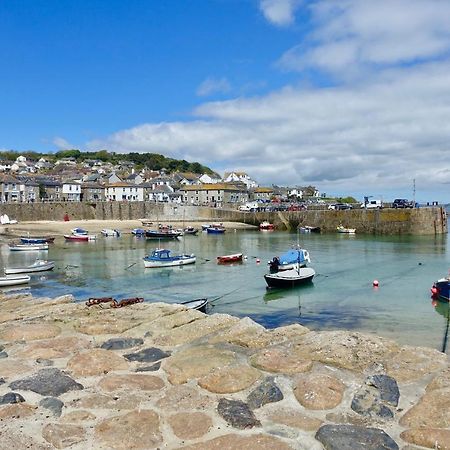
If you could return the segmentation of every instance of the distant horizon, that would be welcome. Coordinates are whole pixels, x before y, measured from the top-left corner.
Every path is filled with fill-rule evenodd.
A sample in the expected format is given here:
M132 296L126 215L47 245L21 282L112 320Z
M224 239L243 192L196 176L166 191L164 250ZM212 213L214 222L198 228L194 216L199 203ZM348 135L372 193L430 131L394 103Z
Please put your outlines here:
M312 185L336 195L371 196L383 198L413 197L412 180L416 180L417 201L442 201L449 196L450 170L448 165L450 110L450 2L439 0L381 0L377 2L316 0L211 0L200 2L169 0L163 2L104 0L77 1L23 0L19 2L0 2L0 57L6 66L0 73L0 95L4 112L0 126L0 149L31 149L49 154L69 147L91 152L105 148L115 152L155 152L170 158L199 162L217 172L243 170L263 184Z

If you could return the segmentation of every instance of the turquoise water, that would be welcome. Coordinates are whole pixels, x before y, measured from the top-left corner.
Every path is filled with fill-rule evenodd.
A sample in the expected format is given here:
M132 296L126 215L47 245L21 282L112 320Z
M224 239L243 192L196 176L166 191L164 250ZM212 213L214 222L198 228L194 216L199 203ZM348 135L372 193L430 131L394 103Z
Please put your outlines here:
M331 234L291 234L284 232L228 231L223 235L211 235L187 236L179 241L160 243L174 252L196 253L198 264L183 267L156 269L144 269L142 258L159 244L127 235L117 238L99 236L96 242L66 243L60 238L39 257L54 260L56 264L55 272L33 276L30 286L23 289L37 296L55 296L71 293L81 302L91 296L113 296L118 299L127 297L142 296L147 300L173 302L200 297L217 298L213 311L241 316L247 316L268 327L298 323L315 330L334 329L358 330L396 339L405 344L429 346L441 350L448 317L448 304L432 306L430 295L430 289L434 280L447 274L450 267L450 251L446 236L374 236ZM299 239L304 248L309 249L312 261L310 265L318 272L313 284L291 290L267 292L263 276L267 269L266 262L287 249ZM22 265L34 262L36 255L9 251L6 245L1 245L0 262L3 266ZM248 257L244 263L235 265L216 265L216 256L241 252ZM371 286L374 279L380 280L378 289Z

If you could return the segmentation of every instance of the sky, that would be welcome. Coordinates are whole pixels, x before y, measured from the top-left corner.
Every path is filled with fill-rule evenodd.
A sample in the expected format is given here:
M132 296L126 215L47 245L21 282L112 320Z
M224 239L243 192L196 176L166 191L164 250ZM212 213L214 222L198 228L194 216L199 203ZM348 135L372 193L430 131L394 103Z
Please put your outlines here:
M0 150L53 152L73 148L89 151L105 149L119 153L151 152L202 163L221 174L233 170L245 171L262 185L313 185L326 195L382 198L385 202L401 196L419 201L450 202L450 0L1 0L0 5Z

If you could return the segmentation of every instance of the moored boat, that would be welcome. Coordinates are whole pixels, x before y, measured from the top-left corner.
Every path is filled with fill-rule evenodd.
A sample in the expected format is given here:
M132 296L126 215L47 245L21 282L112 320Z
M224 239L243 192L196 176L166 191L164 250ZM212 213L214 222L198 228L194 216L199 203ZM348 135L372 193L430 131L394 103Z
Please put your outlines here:
M206 233L211 234L221 234L225 233L225 228L222 226L211 226L205 230L208 232Z
M9 244L9 249L12 251L44 251L48 250L49 246L47 243L41 244L22 244L13 243Z
M299 226L298 228L299 232L304 233L320 233L321 230L320 227L316 226L310 226L307 225L303 226Z
M131 233L136 236L144 236L145 234L145 230L141 228L135 228L131 230Z
M442 278L434 282L433 287L432 285L431 292L433 297L448 301L450 300L450 274L448 277Z
M162 228L158 230L148 230L144 233L147 239L176 239L182 234L178 231L177 231L167 228Z
M53 243L55 239L55 237L44 236L44 237L21 236L20 239L22 243L27 244L38 244Z
M96 240L96 235L73 234L71 235L64 235L64 237L67 241L84 242Z
M354 234L356 233L356 229L354 228L347 228L342 225L339 225L336 229L338 233L350 234Z
M121 234L119 230L113 229L102 229L101 232L102 235L106 237L110 236L115 237L120 237Z
M219 264L223 264L237 262L242 262L243 258L243 254L241 253L235 253L237 254L233 254L220 256L217 257L217 263Z
M4 271L5 275L24 273L30 273L46 271L52 270L54 268L55 264L53 261L37 260L34 264L26 266L22 266L5 268Z
M184 254L182 255L170 256L170 250L166 249L155 249L151 254L143 258L145 268L154 268L165 267L178 266L190 264L194 264L196 261L196 257L194 254L188 255Z
M197 234L199 230L198 228L195 228L191 226L189 226L184 228L184 234L187 235L197 235Z
M16 276L12 276L0 277L0 287L5 286L10 286L22 284L25 284L29 282L31 278L27 275L18 275Z
M264 275L265 280L269 288L290 288L294 287L311 282L315 274L315 270L309 267L300 267L296 269L291 269L268 274Z
M271 223L267 221L264 221L260 223L259 228L261 230L274 230L275 228L274 224Z

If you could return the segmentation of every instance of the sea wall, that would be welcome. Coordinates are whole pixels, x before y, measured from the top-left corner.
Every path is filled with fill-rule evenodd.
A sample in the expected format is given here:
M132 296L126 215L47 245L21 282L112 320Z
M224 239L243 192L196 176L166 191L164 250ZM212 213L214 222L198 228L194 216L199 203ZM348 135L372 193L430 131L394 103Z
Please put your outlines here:
M305 211L262 212L241 212L234 209L226 209L181 205L165 204L150 202L99 202L95 203L77 202L60 203L6 204L0 205L0 213L21 221L62 220L66 214L73 220L129 220L146 218L155 222L169 221L227 221L242 222L254 225L258 225L265 220L275 223L279 229L295 229L299 225L319 226L323 232L334 232L337 226L341 224L347 227L356 228L358 233L381 234L447 234L447 219L444 207L437 206L412 209L395 209L387 208L380 210L372 210L358 209L339 211L320 209L312 209Z
M269 330L247 318L240 319L226 314L204 314L178 305L139 303L120 308L111 308L109 304L89 306L74 302L72 296L50 299L0 295L2 314L0 318L0 447L6 449L25 449L69 448L73 450L98 449L145 449L162 448L200 450L224 449L309 450L338 449L392 450L420 448L450 449L450 374L448 357L434 349L403 346L391 340L352 331L312 331L298 324Z

